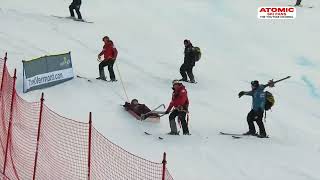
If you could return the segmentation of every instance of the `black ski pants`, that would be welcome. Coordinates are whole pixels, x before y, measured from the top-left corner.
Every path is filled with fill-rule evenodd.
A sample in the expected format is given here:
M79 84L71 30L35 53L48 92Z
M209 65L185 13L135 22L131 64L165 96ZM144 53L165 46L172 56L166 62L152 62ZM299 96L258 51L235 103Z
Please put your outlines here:
M82 17L80 11L80 6L82 5L77 5L71 4L69 7L69 9L71 17L74 17L74 9L76 11L78 18L78 19L82 19Z
M187 113L186 111L180 111L177 109L176 109L172 111L169 116L169 120L171 131L172 132L176 133L178 132L177 130L176 121L175 123L175 119L178 115L178 119L181 123L183 131L183 134L189 134L189 131L188 126L186 121L186 117Z
M249 132L253 133L252 134L256 133L254 122L255 120L259 128L259 132L261 136L266 136L266 134L263 121L263 112L260 108L258 111L256 111L252 109L248 114L247 116L247 120L249 128Z
M300 5L302 0L297 0L295 5L297 6Z
M107 66L108 66L108 69L110 77L111 80L115 80L115 76L113 68L113 66L115 62L115 60L103 60L99 65L99 72L100 78L104 79L106 78L105 76L104 67Z
M194 81L195 80L194 78L193 71L193 67L195 66L184 64L182 64L180 68L180 73L182 77L182 79L186 81L188 80L187 76L189 76L190 81Z

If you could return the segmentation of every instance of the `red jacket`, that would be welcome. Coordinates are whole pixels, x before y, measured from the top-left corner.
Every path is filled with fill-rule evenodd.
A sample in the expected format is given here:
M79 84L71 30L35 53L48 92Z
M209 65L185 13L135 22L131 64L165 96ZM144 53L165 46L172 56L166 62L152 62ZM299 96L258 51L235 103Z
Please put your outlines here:
M167 109L167 111L169 111L173 108L172 107L178 108L182 108L184 110L188 110L189 100L188 101L187 91L183 85L181 84L180 83L180 87L172 93L172 99Z
M103 49L99 54L99 56L104 55L104 60L115 60L117 57L118 52L116 48L114 46L112 41L107 42L109 43L105 43L104 47L103 45Z

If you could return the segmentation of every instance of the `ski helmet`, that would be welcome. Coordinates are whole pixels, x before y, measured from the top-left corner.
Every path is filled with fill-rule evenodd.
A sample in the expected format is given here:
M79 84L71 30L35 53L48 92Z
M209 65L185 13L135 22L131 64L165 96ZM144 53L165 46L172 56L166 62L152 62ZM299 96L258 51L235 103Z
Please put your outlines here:
M138 104L138 100L136 99L132 99L131 104Z
M251 86L257 88L259 85L259 81L257 80L253 80L255 81L251 81Z
M188 45L189 44L191 43L190 40L186 39L184 40L184 44Z
M104 36L102 39L104 42L104 38L105 39L109 40L109 37L108 36Z
M176 79L177 80L173 80L172 83L172 85L179 84L180 82L180 81Z

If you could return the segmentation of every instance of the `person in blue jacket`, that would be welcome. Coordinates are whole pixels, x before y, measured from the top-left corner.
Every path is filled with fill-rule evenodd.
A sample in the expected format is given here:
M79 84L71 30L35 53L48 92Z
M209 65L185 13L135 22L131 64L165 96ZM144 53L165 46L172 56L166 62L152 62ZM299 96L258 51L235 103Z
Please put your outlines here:
M247 116L247 120L249 128L249 131L243 134L244 135L254 135L263 138L267 137L263 122L263 113L265 109L265 94L264 89L269 86L270 87L274 87L274 83L271 79L268 84L264 85L259 85L259 81L255 80L251 82L251 86L252 90L250 91L242 91L238 93L239 98L243 96L244 95L252 96L252 108L250 112L249 112ZM256 134L255 125L254 127L254 122L255 120L259 128L259 134Z

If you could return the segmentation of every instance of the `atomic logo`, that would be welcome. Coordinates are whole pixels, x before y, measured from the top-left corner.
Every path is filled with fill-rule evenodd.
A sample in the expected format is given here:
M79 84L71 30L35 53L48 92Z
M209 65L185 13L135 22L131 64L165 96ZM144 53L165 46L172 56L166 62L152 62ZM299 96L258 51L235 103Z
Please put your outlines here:
M296 9L293 7L259 7L258 10L258 18L261 19L295 19L296 15Z

